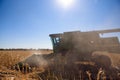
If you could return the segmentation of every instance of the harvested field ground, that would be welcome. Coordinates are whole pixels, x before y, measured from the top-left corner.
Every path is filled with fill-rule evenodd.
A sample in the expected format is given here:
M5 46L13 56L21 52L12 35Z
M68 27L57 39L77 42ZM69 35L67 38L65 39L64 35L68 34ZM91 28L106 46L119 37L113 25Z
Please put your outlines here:
M34 54L49 54L53 52L52 50L44 49L42 50L26 50L28 51L20 50L1 50L0 53L0 80L9 80L7 79L12 80L13 80L12 77L16 78L14 79L17 80L34 80L32 79L36 78L35 72L33 72L29 74L24 74L18 71L14 70L11 69L12 66L22 61L23 61L29 57ZM28 79L28 75L33 75L30 77L34 76L34 78ZM40 71L39 68L38 70ZM37 80L39 79L34 79Z
M120 78L120 69L112 68L108 66L108 69L105 69L101 67L94 64L94 62L88 61L72 62L67 62L67 60L68 59L72 57L68 53L67 56L64 56L60 55L62 54L56 54L52 55L49 53L52 53L52 50L42 50L40 51L0 51L0 80L34 80L119 80ZM32 72L28 72L28 73L11 69L11 67L19 62L23 61L28 58L30 58L33 54L37 54L36 55L34 55L39 57L38 53L39 54L48 54L48 56L47 57L52 59L46 59L46 60L48 63L49 64L45 67L40 66L35 69L33 68ZM120 54L116 54L116 53L113 54L111 53L97 52L93 54L102 55L106 55L111 58L112 62L112 66L114 64L115 66L119 64ZM68 58L66 60L66 57ZM69 56L71 57L68 57Z
M19 50L15 51L7 51L9 50L5 51L0 51L0 65L3 66L8 67L17 63L25 59L34 54L49 54L53 52L52 50L49 50L45 49L47 50L43 50L35 51L37 50L32 51L34 50L30 51L23 51Z

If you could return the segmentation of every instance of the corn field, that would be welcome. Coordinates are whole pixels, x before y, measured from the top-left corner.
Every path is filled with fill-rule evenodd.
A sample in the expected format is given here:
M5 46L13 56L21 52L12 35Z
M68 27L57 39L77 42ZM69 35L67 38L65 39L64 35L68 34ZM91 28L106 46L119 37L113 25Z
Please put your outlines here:
M22 61L27 58L31 55L32 55L31 52L27 51L0 51L0 80L120 80L120 70L111 67L106 69L106 68L96 65L92 62L67 62L66 58L63 57L59 55L49 60L47 60L48 64L46 67L41 66L39 67L34 68L33 66L32 71L22 71L24 70L28 70L23 67L23 70L19 70L19 71L15 69L12 69L13 65L17 64L18 62ZM18 67L20 67L19 64Z

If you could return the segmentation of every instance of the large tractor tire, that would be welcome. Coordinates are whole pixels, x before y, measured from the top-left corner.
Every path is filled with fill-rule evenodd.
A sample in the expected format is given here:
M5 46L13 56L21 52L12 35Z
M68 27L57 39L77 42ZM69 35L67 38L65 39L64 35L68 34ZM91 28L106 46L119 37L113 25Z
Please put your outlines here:
M108 56L104 55L97 55L93 56L93 59L92 59L98 67L101 67L107 69L111 66L111 60Z

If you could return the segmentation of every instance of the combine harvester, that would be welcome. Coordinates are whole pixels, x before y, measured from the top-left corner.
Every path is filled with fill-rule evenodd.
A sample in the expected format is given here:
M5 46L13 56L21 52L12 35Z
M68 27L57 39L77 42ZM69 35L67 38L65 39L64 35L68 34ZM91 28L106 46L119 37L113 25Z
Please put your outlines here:
M108 56L102 56L95 58L93 58L93 53L97 52L102 53L106 53L104 52L111 53L118 53L119 55L120 51L120 45L118 37L100 37L100 35L107 34L107 33L111 33L120 32L120 29L110 29L108 30L104 30L92 31L84 32L76 31L70 32L66 32L58 34L51 34L49 35L52 41L54 54L59 54L59 53L67 57L70 55L71 55L70 59L74 58L78 61L95 61L95 63L99 63L102 65L110 63L110 64L106 66L109 66L111 65L111 62ZM102 62L103 64L101 64Z
M65 75L67 75L67 78L69 80L73 80L73 78L76 78L76 80L88 80L87 75L88 73L89 77L89 80L100 80L100 79L98 79L100 75L104 75L104 79L101 79L102 80L119 80L120 78L120 76L117 75L120 74L120 62L119 64L120 58L120 44L119 40L117 36L113 37L101 37L101 35L109 33L113 33L120 32L120 29L110 29L108 30L89 31L85 32L77 31L67 32L56 34L51 34L49 35L51 39L53 46L53 54L49 54L49 55L47 58L49 57L49 62L52 61L53 61L53 63L50 67L51 72L57 72L61 74L63 77L64 80L66 78ZM92 78L93 79L90 79L90 74ZM101 72L102 70L102 74ZM58 73L54 73L56 74ZM80 76L82 77L79 77Z

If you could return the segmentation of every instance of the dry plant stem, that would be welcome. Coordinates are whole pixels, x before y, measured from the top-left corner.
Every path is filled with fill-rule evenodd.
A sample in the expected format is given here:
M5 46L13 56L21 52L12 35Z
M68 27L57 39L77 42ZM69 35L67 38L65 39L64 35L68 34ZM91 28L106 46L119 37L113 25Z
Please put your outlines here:
M93 80L91 78L91 74L90 71L86 71L86 73L88 76L89 80Z
M80 80L84 80L82 78L82 71L79 71L79 74Z
M100 79L105 80L106 80L106 78L104 70L101 69L103 68L100 68L97 75L97 80L102 80Z

